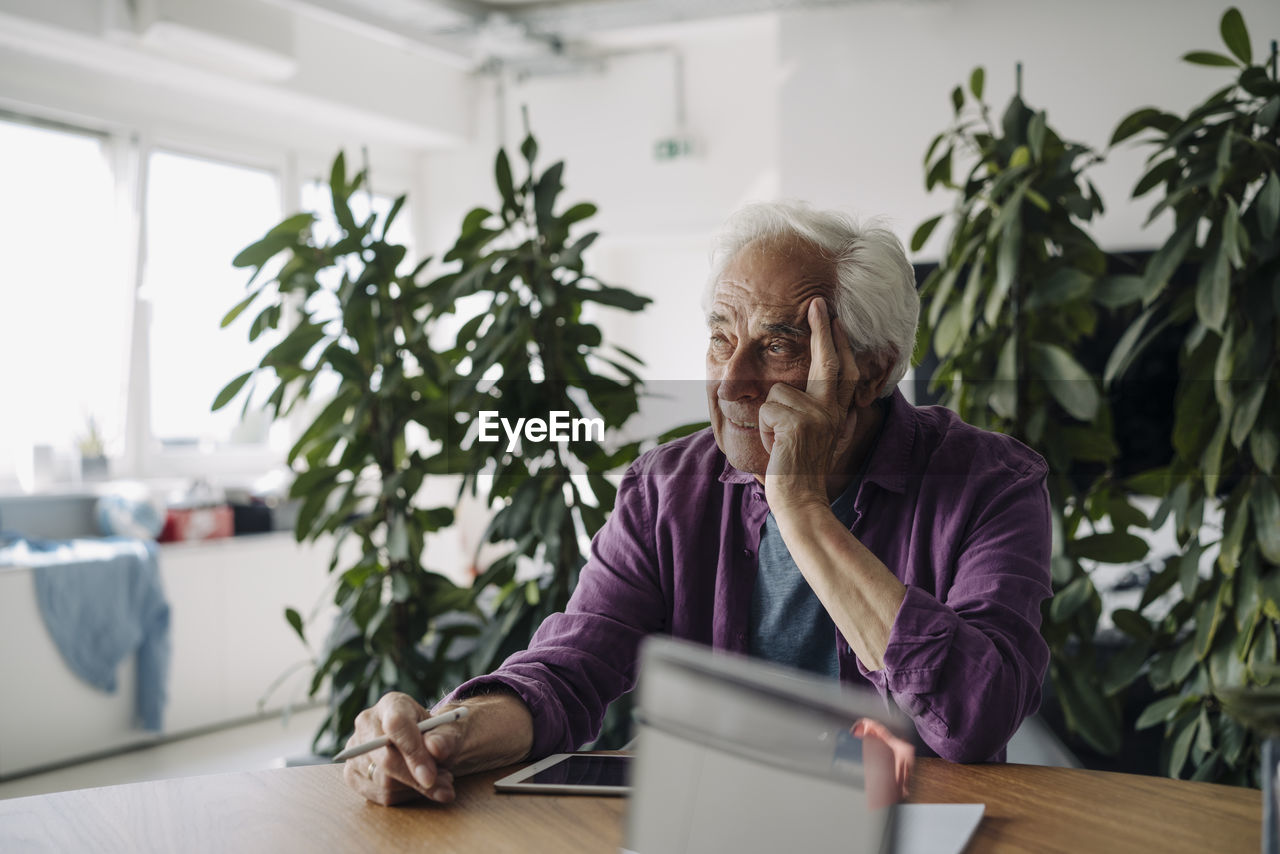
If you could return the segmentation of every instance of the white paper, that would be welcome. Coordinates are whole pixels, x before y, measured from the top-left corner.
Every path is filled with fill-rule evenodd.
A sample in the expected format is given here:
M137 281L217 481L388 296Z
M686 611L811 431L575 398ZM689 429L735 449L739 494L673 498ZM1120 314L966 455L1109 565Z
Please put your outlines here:
M983 804L906 804L898 806L898 834L894 854L961 854L981 821L985 808Z

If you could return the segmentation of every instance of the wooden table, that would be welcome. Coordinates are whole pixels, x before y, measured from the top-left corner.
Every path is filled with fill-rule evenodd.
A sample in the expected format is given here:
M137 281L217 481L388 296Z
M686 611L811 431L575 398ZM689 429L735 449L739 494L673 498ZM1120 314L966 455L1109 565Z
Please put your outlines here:
M491 783L508 771L491 772L459 781L457 802L446 806L425 803L388 809L366 803L343 785L337 765L185 778L0 801L0 851L115 852L258 852L429 851L435 854L489 854L493 852L616 852L622 840L623 798L496 795ZM1260 851L1261 794L1254 790L1120 774L1029 766L955 766L933 758L919 760L911 798L915 802L984 802L987 810L969 852L1236 852ZM803 849L803 835L797 834L797 851Z

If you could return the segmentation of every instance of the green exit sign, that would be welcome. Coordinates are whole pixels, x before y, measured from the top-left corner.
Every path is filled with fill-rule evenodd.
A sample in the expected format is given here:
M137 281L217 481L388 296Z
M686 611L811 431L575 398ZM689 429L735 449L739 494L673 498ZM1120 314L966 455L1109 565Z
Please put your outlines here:
M695 149L693 139L688 136L680 135L660 139L654 143L654 156L657 161L669 161L692 156Z

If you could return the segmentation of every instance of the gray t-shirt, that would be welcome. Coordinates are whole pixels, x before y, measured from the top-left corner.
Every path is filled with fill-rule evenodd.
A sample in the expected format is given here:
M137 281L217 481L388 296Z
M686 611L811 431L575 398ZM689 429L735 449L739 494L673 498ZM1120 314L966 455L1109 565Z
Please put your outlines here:
M759 560L756 582L751 602L749 652L751 656L837 679L839 674L834 624L794 562L781 535L774 515L770 512L763 525L758 552ZM861 480L859 475L830 506L836 517L848 527L851 522L855 497Z

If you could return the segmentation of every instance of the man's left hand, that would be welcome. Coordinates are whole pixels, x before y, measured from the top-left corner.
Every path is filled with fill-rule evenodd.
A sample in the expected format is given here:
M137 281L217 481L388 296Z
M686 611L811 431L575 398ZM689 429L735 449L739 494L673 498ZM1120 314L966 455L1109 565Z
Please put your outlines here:
M779 382L774 384L759 411L759 427L763 444L770 455L764 481L767 501L775 511L816 503L828 507L827 479L851 445L857 424L854 394L860 375L850 344L842 333L833 335L825 300L819 297L810 302L807 313L810 330L810 366L804 390Z

